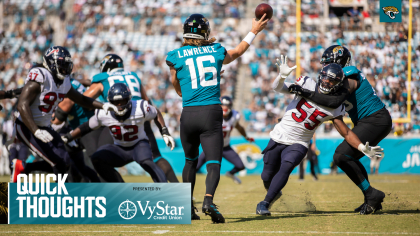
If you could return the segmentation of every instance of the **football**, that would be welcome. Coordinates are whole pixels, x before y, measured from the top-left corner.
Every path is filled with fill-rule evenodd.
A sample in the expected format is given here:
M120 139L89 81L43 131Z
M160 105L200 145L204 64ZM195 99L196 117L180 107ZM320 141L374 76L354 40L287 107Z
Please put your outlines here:
M273 15L273 11L272 7L268 4L264 3L261 3L256 7L255 12L256 19L258 20L265 14L267 14L265 18L267 19L271 19Z

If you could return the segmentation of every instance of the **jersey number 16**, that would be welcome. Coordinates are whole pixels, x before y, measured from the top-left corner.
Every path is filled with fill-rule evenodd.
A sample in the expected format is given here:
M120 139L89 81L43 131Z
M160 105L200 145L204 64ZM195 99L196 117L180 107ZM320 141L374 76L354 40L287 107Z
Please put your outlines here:
M205 56L201 56L196 58L196 62L197 66L199 72L200 84L202 87L213 86L217 85L217 70L214 66L208 67L204 67L203 64L204 61L210 61L210 63L215 63L215 58L211 55L207 55ZM198 88L197 81L197 77L193 58L188 58L185 62L189 69L191 79L192 89L196 89ZM207 73L212 73L212 79L210 80L205 80L205 74Z

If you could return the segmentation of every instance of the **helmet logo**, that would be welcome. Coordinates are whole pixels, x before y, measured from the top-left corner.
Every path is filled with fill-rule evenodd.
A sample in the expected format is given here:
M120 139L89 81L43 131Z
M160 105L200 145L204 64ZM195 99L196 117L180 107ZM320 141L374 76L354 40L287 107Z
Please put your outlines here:
M344 48L342 46L338 46L333 49L333 54L338 54L338 56L342 56L344 52Z
M332 77L336 77L336 74L330 71L328 71L327 75Z
M60 52L59 51L59 49L53 49L55 50L51 50L50 52L46 52L48 53L44 56L50 56L52 54Z

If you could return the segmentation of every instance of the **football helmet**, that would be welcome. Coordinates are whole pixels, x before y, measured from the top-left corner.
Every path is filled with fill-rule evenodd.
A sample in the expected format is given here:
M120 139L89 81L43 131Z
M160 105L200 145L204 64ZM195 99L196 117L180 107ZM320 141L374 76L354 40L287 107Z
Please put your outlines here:
M321 71L318 77L318 84L319 92L323 93L324 94L328 94L332 93L338 89L342 84L344 77L344 73L340 65L335 63L333 63L325 66Z
M232 110L233 103L232 99L228 96L224 96L222 97L221 98L221 103L223 111L223 116L227 116L231 114Z
M185 21L183 27L184 34L183 35L184 38L191 38L208 40L211 30L209 22L203 15L199 14L191 14Z
M124 67L122 58L115 54L108 54L101 60L100 67L100 72L108 72L116 68L119 68L123 69Z
M132 107L131 100L132 95L127 85L126 85L122 83L116 83L109 89L108 94L108 99L110 103L116 106L117 106L119 112L118 116L123 116L128 112L130 112Z
M331 63L335 63L339 64L343 68L347 66L349 66L351 59L351 54L349 50L346 47L338 45L332 45L325 50L321 58L320 63L324 65L324 66Z
M71 74L73 68L73 64L71 56L69 52L65 47L59 46L54 46L49 48L46 52L43 57L43 66L50 71L53 75L55 77L63 81L65 77Z

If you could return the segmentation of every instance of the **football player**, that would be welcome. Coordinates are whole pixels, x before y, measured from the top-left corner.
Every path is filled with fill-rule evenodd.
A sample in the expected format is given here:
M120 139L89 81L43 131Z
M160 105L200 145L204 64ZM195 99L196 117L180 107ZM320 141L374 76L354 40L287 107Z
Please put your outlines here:
M107 144L100 147L92 156L92 161L98 174L107 182L124 182L123 178L115 169L115 167L121 167L133 161L135 161L146 171L150 174L154 182L167 182L165 174L153 161L151 148L146 134L144 130L144 122L149 121L154 119L168 147L174 146L174 140L170 135L166 127L162 116L159 110L152 106L146 101L141 99L137 100L131 100L131 93L128 87L122 83L115 83L108 91L108 98L111 103L118 107L119 113L111 112L107 114L101 110L96 110L95 115L90 118L89 121L76 128L73 132L69 133L61 138L67 143L88 133L93 130L102 126L108 127L113 136L114 144Z
M199 147L201 143L207 162L206 193L203 201L202 212L211 216L213 223L225 223L224 218L213 202L213 197L220 179L220 165L223 149L223 133L222 129L223 115L220 100L220 76L222 65L230 63L242 55L249 47L256 35L266 27L268 20L265 20L265 15L258 21L253 19L251 31L235 49L227 50L218 43L214 43L216 38L208 39L211 31L209 21L202 14L192 14L184 21L183 34L184 41L181 48L168 52L166 62L170 69L172 82L177 93L183 99L183 108L180 123L180 136L186 159L186 163L183 170L183 182L191 183L192 195L194 190L196 175L196 170L199 154ZM195 213L192 200L192 221L200 219Z
M376 94L375 90L370 84L361 71L354 66L350 66L351 57L351 53L345 46L333 45L325 50L320 61L323 66L333 63L339 64L343 69L345 77L343 81L343 86L335 93L329 93L328 88L317 91L310 91L297 85L290 88L292 93L296 93L303 97L308 98L320 105L332 108L340 107L343 102L350 117L354 125L353 131L361 141L376 145L389 134L392 128L392 119L384 104ZM334 161L362 191L364 195L364 203L354 210L363 214L370 214L378 210L383 209L381 203L386 196L383 192L372 187L369 182L368 175L366 170L359 160L365 155L352 146L345 140L336 148L334 156Z
M235 176L236 173L246 168L245 167L242 161L237 153L231 148L230 143L230 133L235 127L239 132L246 140L250 142L254 142L253 138L247 136L245 129L239 124L240 117L240 113L232 109L233 103L231 98L227 96L223 96L221 99L222 108L223 112L223 122L222 126L223 130L223 151L222 156L234 165L234 168L230 171L226 173L226 176L232 179L236 184L241 184L241 180ZM204 152L202 152L198 159L197 172L205 162L206 158ZM212 162L207 162L208 164Z
M107 54L102 60L100 66L100 73L93 76L92 83L88 90L84 92L84 95L96 99L97 97L101 101L108 101L108 92L111 86L117 83L123 83L130 88L133 100L143 99L151 103L141 83L141 81L137 74L133 72L124 71L123 61L117 54ZM149 121L144 122L145 131L150 143L152 149L154 162L162 169L170 182L179 182L169 162L161 156L158 146ZM95 151L100 147L106 144L112 144L113 140L109 132L105 127L101 127L81 138L81 141L87 152L88 156L92 156ZM60 121L64 121L68 113L72 110L72 105L71 101L64 101L57 110L61 115ZM90 118L91 114L84 113L80 112L77 116L84 120ZM82 123L77 117L75 122Z
M350 145L366 155L370 157L383 156L383 150L379 146L373 147L369 146L369 143L363 144L355 134L347 126L343 121L342 117L345 113L344 105L334 109L321 106L310 100L297 95L289 105L280 123L275 126L274 130L270 132L270 140L263 152L264 166L261 176L267 192L265 199L257 204L256 213L260 215L271 215L269 210L272 205L281 195L281 190L285 186L292 171L303 159L307 153L309 143L319 125L328 120L332 120L335 127ZM311 78L304 76L299 77L296 82L303 88L310 90L321 90L327 93L333 93L339 87L342 82L344 75L342 68L337 64L331 64L324 67L321 71L318 77L318 83L314 82ZM280 71L272 86L276 92L285 93L289 93L289 88L291 84L283 82L286 78L296 67L289 68L287 65L287 58L281 57L281 62L277 59L277 65Z
M69 76L73 67L71 56L66 48L59 46L53 46L47 50L43 58L43 63L34 65L30 70L25 80L25 84L20 95L17 107L20 114L15 123L16 132L18 139L24 143L34 152L41 157L44 161L24 164L21 160L14 159L12 164L13 170L11 177L11 182L16 182L18 174L23 172L27 174L35 170L41 170L58 174L63 174L67 171L65 163L69 156L64 147L64 144L59 135L50 127L51 115L55 111L57 104L66 97L85 107L95 109L103 109L107 113L109 109L118 112L117 107L109 103L103 104L81 94L71 87Z
M90 117L94 115L94 110L88 109L76 104L68 98L66 98L61 102L60 102L52 118L52 126L60 135L64 135L70 131L76 128L80 125L89 120ZM86 150L90 150L89 144L90 146L93 136L87 135L79 139L65 145L66 149L71 157L72 162L69 171L69 177L76 183L79 176L78 171L87 180L91 182L100 182L96 172L85 164L83 150L84 146L87 146ZM73 78L70 79L72 87L82 94L87 90L80 82ZM66 114L63 109L71 111ZM64 122L68 120L68 123Z

